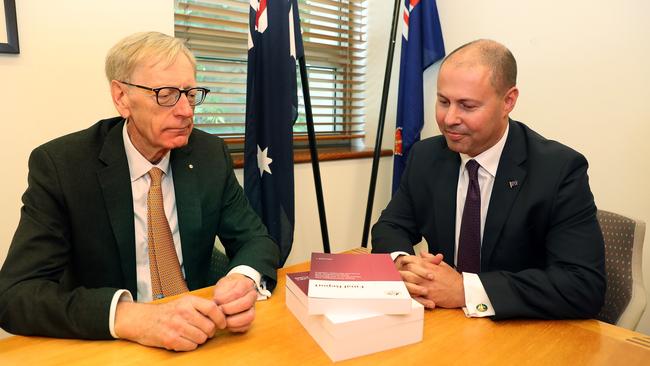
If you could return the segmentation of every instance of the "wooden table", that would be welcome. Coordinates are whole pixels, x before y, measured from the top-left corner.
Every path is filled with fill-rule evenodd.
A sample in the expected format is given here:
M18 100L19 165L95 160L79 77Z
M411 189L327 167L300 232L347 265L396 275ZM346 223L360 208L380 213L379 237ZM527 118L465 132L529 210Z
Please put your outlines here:
M563 365L650 365L650 337L618 327L594 320L562 321L517 320L496 322L486 319L467 319L460 309L437 309L425 312L423 342L342 362L339 364L396 365L414 365L422 363L445 365L520 365L524 364ZM285 306L285 273L308 270L309 263L305 263L279 270L277 287L271 300L259 302L256 307L256 319L251 330L245 334L233 334L222 332L193 352L179 353L147 347L126 341L87 341L15 336L0 341L0 365L154 365L204 365L208 364L231 365L312 365L331 364L330 360ZM193 292L200 296L211 297L211 287Z

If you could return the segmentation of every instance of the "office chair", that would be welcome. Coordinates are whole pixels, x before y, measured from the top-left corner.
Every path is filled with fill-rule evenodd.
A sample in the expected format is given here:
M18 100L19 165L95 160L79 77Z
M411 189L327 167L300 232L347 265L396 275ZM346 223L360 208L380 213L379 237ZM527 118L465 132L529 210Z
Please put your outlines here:
M604 305L597 317L597 319L629 329L634 330L638 323L646 307L646 298L642 276L642 250L644 241L645 225L643 221L633 219L614 213L598 209L597 216L603 235L605 244L605 254L607 278L607 288Z

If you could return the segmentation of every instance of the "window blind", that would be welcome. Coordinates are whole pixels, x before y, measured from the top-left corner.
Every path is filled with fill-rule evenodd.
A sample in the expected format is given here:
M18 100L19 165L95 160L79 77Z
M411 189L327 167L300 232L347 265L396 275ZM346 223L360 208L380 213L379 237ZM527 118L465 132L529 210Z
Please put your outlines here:
M349 145L365 136L364 95L366 44L366 0L299 0L302 33L308 72L315 132L319 146L336 146ZM205 102L195 109L195 126L225 139L234 150L242 149L245 129L247 52L248 26L250 0L175 0L175 36L184 40L197 59L197 83L211 89ZM294 126L294 143L296 147L307 146L307 129L299 70L298 71L299 116Z

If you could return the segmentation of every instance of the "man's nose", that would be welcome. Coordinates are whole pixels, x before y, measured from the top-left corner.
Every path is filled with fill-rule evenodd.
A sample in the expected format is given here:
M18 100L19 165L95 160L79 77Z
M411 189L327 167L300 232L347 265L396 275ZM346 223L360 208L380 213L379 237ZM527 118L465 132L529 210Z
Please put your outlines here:
M444 121L445 125L456 125L460 123L460 120L458 108L453 104L450 104L446 111Z
M175 109L176 114L181 115L188 117L192 116L194 112L194 107L190 105L189 101L185 93L182 93L178 101L174 107Z

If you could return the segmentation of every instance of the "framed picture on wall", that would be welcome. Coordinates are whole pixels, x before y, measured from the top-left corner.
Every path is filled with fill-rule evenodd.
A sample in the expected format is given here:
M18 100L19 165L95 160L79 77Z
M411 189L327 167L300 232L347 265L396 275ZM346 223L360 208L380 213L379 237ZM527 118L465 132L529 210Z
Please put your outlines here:
M19 52L18 32L17 23L15 0L4 0L0 5L0 53L18 54Z

